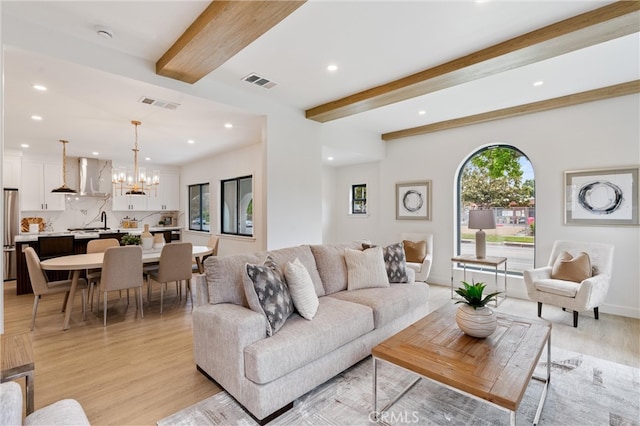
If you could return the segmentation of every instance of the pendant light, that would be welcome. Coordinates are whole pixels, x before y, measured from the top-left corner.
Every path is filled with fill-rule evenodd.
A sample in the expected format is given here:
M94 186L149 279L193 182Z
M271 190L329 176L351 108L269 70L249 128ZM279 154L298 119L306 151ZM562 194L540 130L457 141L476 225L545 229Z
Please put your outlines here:
M134 147L132 150L134 153L133 173L127 172L125 168L121 167L113 170L112 177L112 183L117 187L119 184L121 195L123 191L123 188L127 188L126 195L146 195L145 189L156 189L157 196L157 186L160 182L159 175L159 171L154 170L153 173L148 175L145 168L138 166L138 128L142 123L133 119L130 123L134 125Z
M76 194L77 191L68 187L66 183L66 144L69 142L65 140L58 140L63 144L62 167L63 181L63 185L58 188L52 190L51 193L70 194Z

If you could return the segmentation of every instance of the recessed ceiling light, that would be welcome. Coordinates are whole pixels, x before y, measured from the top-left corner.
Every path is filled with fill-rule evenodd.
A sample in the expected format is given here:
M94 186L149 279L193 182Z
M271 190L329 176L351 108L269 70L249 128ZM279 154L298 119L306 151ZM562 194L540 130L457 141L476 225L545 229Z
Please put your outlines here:
M39 91L46 91L47 89L47 87L43 85L38 84L34 84L33 83L32 88Z
M540 86L544 84L544 82L542 81L537 81L532 84L537 87L538 86Z
M331 72L337 71L338 70L338 66L334 64L331 64L327 66L327 70Z
M150 161L152 159L149 157L145 157L146 162L147 161Z
M193 144L196 142L193 140L188 140L187 143L189 144Z
M425 110L421 110L417 113L420 115L425 115L426 113L426 111Z
M331 156L326 159L329 161L333 161L334 159L334 157L331 157Z
M224 126L225 128L230 129L234 126L230 123L226 123Z
M22 148L29 148L29 144L24 143L20 145Z
M36 121L42 120L42 117L37 115L33 115L30 117L34 120L38 120Z
M96 156L99 155L99 152L94 151L93 153L92 151L92 155Z

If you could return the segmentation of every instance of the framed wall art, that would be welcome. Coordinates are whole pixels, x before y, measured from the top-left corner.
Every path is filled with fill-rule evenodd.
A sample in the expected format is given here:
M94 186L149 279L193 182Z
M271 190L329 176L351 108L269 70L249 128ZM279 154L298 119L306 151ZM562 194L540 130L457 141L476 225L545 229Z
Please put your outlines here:
M639 167L570 171L564 172L565 194L565 208L564 223L572 225L639 225L638 204L639 191L638 186Z
M399 183L396 184L396 220L431 220L431 180L423 181Z

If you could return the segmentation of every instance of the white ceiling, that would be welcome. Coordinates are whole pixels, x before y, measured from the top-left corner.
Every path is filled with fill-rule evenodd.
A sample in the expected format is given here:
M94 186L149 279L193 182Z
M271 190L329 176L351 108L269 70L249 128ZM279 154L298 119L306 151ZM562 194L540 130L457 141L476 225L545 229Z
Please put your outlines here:
M602 6L612 1L331 1L309 1L206 78L304 110L418 72L552 23ZM182 164L207 155L260 140L262 118L203 99L5 46L5 148L19 149L20 143L29 143L31 151L47 153L59 152L58 138L69 139L68 155L89 155L97 150L102 158L120 159L133 142L132 118L144 122L139 130L141 155L161 164ZM388 106L341 119L334 124L360 127L378 134L640 79L640 38L638 33L562 56ZM155 62L209 3L200 1L8 2L2 2L2 20L15 17L63 34ZM135 102L145 95L181 104L175 112ZM268 90L240 81L243 76L255 72L279 84ZM96 35L95 25L107 26L115 33L111 41ZM35 81L48 85L49 90L43 94L30 88ZM326 150L337 157L334 164L344 164L350 160ZM29 117L40 113L45 119L35 124ZM339 70L330 74L325 67L332 62ZM363 162L367 153L350 158ZM235 125L230 131L222 126L228 121ZM545 81L539 88L532 85L537 80ZM188 138L197 142L187 146Z

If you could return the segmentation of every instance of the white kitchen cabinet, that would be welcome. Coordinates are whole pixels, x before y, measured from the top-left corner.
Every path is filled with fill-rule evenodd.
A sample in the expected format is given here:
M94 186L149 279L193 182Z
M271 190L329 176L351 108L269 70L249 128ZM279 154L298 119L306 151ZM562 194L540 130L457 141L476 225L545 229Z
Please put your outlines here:
M52 190L59 187L63 184L62 173L62 166L58 164L47 163L34 161L23 161L21 167L22 184L20 197L21 203L21 210L26 211L41 211L45 210L54 211L61 211L65 210L65 194L51 193Z
M114 188L112 200L112 211L147 211L147 196L143 196L135 195L137 196L126 195L126 188L120 194L120 187Z
M6 155L6 153L3 158L3 184L4 188L14 188L19 189L21 185L21 156Z
M172 211L179 210L179 175L175 174L164 174L160 173L160 183L157 188L148 191L147 202L147 211Z

